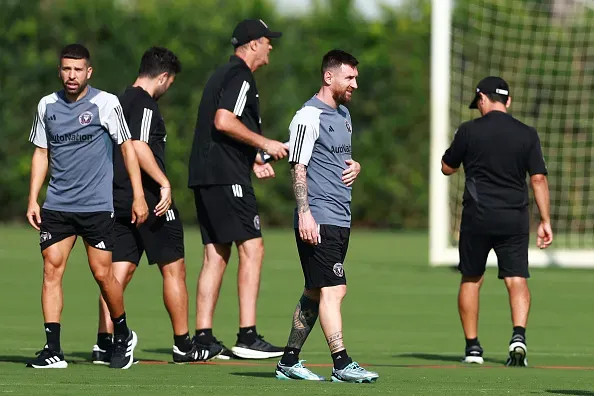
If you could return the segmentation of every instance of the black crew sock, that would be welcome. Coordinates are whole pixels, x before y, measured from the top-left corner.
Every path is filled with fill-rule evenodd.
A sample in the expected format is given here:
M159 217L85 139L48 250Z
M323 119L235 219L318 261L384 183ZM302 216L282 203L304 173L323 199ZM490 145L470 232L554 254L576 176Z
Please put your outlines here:
M190 338L189 333L186 333L182 335L175 335L174 333L174 343L177 348L181 351L185 353L185 352L189 352L192 348L193 346Z
M299 359L299 354L301 350L296 348L288 347L288 346L284 348L284 353L281 359L280 363L285 366L292 366L298 363Z
M256 326L251 326L249 327L239 328L239 335L238 337L240 342L248 346L253 344L256 340L257 335Z
M61 350L60 339L60 335L61 327L60 323L44 323L44 325L46 336L46 343L49 349L56 352Z
M199 344L206 345L208 345L212 343L214 339L213 334L213 332L211 328L206 328L208 329L199 329L195 331L195 336Z
M107 349L112 347L113 343L113 335L109 333L98 333L97 335L97 339L96 343L99 348L103 350L107 350Z
M112 318L112 321L114 325L114 336L122 335L126 337L128 337L129 333L129 331L126 320L126 316L125 311L120 317L116 318Z
M480 344L477 337L472 339L466 339L466 348L469 348L475 346L479 346Z
M519 326L514 326L513 329L513 335L512 337L516 335L520 335L525 339L526 328Z
M340 370L344 368L352 362L352 360L348 355L346 349L341 351L334 353L331 355L334 363L334 367L336 370Z

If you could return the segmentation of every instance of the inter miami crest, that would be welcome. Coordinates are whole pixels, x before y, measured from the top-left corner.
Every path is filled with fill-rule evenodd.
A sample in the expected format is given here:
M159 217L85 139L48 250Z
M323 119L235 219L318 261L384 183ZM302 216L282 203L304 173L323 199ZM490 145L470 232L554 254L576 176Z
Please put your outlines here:
M81 125L85 126L90 124L91 123L93 118L93 114L89 111L84 111L79 117L79 121Z
M346 127L348 132L351 134L352 134L352 130L351 126L348 121L349 120L345 120Z

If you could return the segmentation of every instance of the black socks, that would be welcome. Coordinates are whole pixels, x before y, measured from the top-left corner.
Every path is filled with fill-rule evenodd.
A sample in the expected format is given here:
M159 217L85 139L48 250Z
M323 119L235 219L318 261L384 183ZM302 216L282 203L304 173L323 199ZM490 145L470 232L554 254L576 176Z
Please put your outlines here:
M339 370L343 369L352 362L352 360L348 355L346 349L341 351L334 353L331 355L334 363L334 369Z
M61 350L60 339L60 335L61 327L60 323L44 323L44 325L46 336L46 343L49 349L57 352Z
M239 328L239 335L238 333L239 342L249 346L249 345L253 344L256 340L257 335L256 326L251 326L249 327Z

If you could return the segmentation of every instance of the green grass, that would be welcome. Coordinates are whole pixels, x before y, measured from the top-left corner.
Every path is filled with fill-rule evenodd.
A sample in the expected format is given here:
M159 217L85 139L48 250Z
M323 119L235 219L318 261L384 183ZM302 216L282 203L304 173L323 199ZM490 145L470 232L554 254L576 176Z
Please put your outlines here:
M71 365L65 370L28 370L23 365L44 343L39 294L42 276L42 265L38 247L38 234L31 229L6 226L0 230L0 301L0 393L24 395L46 392L57 395L168 394L303 394L344 395L357 394L442 395L478 394L493 395L593 395L594 345L592 307L593 270L533 269L530 284L534 296L528 334L530 367L525 369L503 368L511 328L506 291L494 268L489 268L481 299L480 337L487 361L483 367L467 367L458 362L465 346L455 306L459 274L450 268L430 268L427 263L427 236L423 234L353 231L345 269L349 282L349 291L343 307L345 339L350 356L381 374L377 384L343 384L278 381L273 376L275 360L234 362L239 364L194 365L140 364L124 372L86 363L95 339L97 316L97 288L88 269L80 241L70 258L64 281L65 306L63 314L62 346ZM293 310L302 289L302 276L291 231L267 231L265 235L266 253L259 304L258 330L271 342L283 345L287 338ZM126 294L128 321L140 336L136 357L142 360L171 361L172 336L168 317L162 305L160 276L157 269L143 262ZM230 345L234 344L238 321L235 280L237 263L232 257L215 316L215 335ZM188 286L193 301L202 252L199 232L188 228L186 235ZM312 333L302 353L308 363L327 364L332 363L319 325ZM329 377L330 367L313 367L314 371ZM191 301L190 324L193 329L194 305Z

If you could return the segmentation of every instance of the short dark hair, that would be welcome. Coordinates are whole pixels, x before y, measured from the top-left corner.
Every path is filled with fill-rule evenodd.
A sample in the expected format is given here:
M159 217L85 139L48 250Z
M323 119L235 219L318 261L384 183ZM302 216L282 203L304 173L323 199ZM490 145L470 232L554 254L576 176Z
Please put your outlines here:
M91 58L89 50L84 46L80 44L69 44L62 49L60 53L60 60L65 59L86 59L90 64L90 58Z
M166 48L160 47L151 47L143 54L138 72L139 76L144 76L152 78L156 77L160 74L166 72L170 74L177 74L181 72L181 63L177 56L171 51Z
M355 67L359 64L359 61L351 54L341 50L337 49L333 49L325 54L323 58L321 67L321 71L322 79L325 72L329 69L339 67L344 64Z
M507 103L508 96L501 95L501 94L493 93L485 94L485 96L492 102L499 102L504 104L508 104Z

